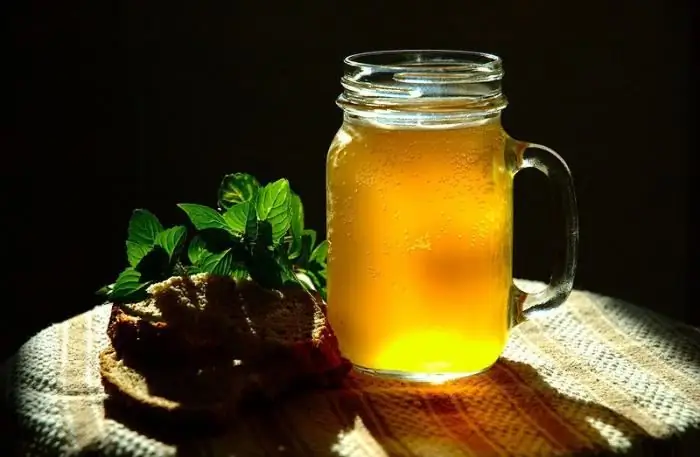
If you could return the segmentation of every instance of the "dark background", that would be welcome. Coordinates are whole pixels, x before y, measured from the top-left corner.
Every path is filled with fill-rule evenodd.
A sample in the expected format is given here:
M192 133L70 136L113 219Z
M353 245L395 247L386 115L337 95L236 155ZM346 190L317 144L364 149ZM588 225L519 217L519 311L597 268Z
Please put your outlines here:
M503 123L512 136L545 144L561 152L575 176L581 221L580 261L575 286L615 296L698 325L690 307L687 182L690 178L690 10L685 3L669 1L421 1L355 2L322 1L230 2L219 10L195 1L185 8L132 1L6 2L12 59L3 71L11 76L8 92L11 124L3 129L0 180L4 263L0 355L6 355L39 328L98 304L92 291L112 280L125 263L123 245L129 214L134 207L148 207L169 224L184 220L173 205L179 202L213 203L218 180L226 172L247 171L266 181L287 176L307 207L307 223L321 232L324 226L324 159L329 144L342 119L334 101L339 92L343 57L354 52L395 48L451 48L494 52L505 59L505 89L510 101ZM515 275L544 280L558 239L544 178L533 172L517 178Z

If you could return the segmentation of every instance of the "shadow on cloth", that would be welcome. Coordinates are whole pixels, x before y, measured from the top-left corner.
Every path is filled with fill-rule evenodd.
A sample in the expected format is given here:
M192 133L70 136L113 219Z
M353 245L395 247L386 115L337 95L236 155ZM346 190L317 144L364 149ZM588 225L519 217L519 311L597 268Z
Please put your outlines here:
M152 437L176 445L179 456L244 456L269 455L310 457L314 456L371 457L389 456L432 457L511 455L531 456L600 454L620 449L626 441L634 455L678 455L678 444L698 443L697 436L654 441L635 423L605 407L564 396L549 386L531 366L502 359L487 372L471 378L440 385L418 385L371 377L356 373L348 377L342 389L313 391L290 396L272 407L261 407L241 415L240 420L223 433L207 437L187 435L182 431L169 429L167 435L149 430ZM120 421L146 434L146 430L119 417Z

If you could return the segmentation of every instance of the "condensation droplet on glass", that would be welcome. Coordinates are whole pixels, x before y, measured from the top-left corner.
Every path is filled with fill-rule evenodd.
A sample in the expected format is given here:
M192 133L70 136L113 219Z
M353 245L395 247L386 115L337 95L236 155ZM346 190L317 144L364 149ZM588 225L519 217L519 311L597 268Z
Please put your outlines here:
M371 266L368 266L367 268L368 274L369 272L370 277L375 278L378 276L378 273L375 267Z

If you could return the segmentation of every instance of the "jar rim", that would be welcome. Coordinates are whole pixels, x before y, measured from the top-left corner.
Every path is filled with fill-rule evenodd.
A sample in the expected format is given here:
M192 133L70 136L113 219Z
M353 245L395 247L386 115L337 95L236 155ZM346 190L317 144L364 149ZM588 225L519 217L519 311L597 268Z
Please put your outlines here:
M499 56L490 53L464 50L434 49L398 49L396 50L384 50L363 52L350 55L345 58L344 62L347 66L362 69L377 71L402 72L420 71L422 73L459 74L469 74L472 81L493 81L503 78L503 69L502 60Z
M471 123L495 117L506 107L507 101L501 90L501 81L504 74L500 56L481 52L442 50L407 50L366 51L344 58L345 69L341 81L343 91L336 100L347 116L372 120L387 125L429 125L434 127Z

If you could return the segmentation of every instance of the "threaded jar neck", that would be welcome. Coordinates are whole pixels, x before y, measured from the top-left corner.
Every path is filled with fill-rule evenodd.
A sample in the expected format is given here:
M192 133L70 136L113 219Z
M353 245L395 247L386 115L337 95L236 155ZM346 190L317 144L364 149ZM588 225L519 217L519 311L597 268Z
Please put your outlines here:
M480 52L440 50L399 50L370 52L351 55L344 60L344 74L340 82L344 89L336 102L348 116L396 126L410 126L439 127L452 124L469 124L497 117L508 103L501 89L501 80L504 74L501 59L497 56Z

